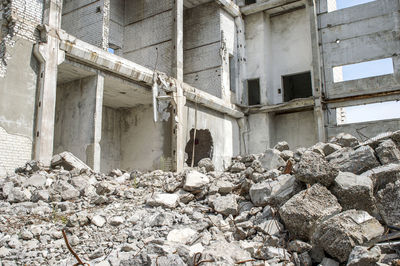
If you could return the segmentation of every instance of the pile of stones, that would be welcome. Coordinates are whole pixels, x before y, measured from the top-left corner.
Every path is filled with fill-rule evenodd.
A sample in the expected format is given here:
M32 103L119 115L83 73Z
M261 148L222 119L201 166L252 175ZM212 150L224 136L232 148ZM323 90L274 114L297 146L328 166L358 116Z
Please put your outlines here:
M51 169L43 167L33 160L9 175L0 177L0 265L74 265L80 261L96 266L121 265L319 265L327 266L342 265L400 265L400 131L385 133L362 143L349 134L340 134L327 143L318 143L311 147L290 151L287 143L281 142L263 153L235 157L226 172L216 172L210 159L202 159L196 168L188 168L182 173L163 172L159 170L148 173L113 170L107 175L95 172L67 151L53 157Z

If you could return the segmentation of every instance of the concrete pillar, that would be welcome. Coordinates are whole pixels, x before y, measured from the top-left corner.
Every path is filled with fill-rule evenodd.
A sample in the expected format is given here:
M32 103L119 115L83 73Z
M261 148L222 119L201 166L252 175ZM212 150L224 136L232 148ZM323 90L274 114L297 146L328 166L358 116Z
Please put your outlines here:
M177 79L176 90L173 94L173 101L174 103L172 113L172 152L174 169L178 172L182 171L184 166L185 144L185 134L186 122L184 114L184 111L186 99L183 94L183 90L182 86L183 80L183 0L175 0L174 8L173 12L174 16L173 39L173 51L172 70L173 76Z
M326 141L326 135L324 117L324 113L322 103L322 92L323 86L321 68L321 55L319 45L319 35L317 17L316 3L315 0L307 0L307 8L310 18L310 28L312 51L312 81L313 93L315 101L314 109L315 127L316 134L318 141L322 142Z
M38 91L39 98L37 102L37 109L36 128L34 146L34 159L41 161L45 165L49 165L53 154L54 124L56 98L57 72L58 64L62 61L63 53L59 49L59 40L57 36L57 31L61 26L62 4L63 0L46 0L44 13L43 24L49 26L45 29L47 37L47 43L42 43L35 46L35 54L41 63L41 69Z

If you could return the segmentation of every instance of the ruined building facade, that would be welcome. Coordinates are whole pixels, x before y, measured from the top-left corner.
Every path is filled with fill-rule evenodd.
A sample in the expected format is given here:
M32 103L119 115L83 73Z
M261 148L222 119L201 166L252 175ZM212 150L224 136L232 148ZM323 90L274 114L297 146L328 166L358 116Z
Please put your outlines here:
M218 169L228 165L232 155L261 152L282 140L288 141L291 148L310 145L341 132L347 132L360 137L370 137L380 132L400 129L400 119L394 119L354 124L341 124L339 112L347 106L396 100L400 99L400 0L378 0L352 7L337 9L335 0L59 0L0 0L0 172L10 171L33 158L48 164L54 154L68 150L98 171L108 171L113 168L149 170L154 169L181 170L185 163L190 164L204 157L211 157ZM391 60L393 72L349 81L343 78L343 66L379 59Z

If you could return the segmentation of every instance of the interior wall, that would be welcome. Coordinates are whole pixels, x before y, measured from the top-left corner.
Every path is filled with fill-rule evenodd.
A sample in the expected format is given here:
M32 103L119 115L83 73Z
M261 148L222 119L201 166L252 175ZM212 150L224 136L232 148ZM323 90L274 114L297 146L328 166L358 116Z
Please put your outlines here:
M69 1L63 0L62 21L61 28L70 34L82 40L98 47L102 47L103 43L103 24L104 0L83 0L85 1L75 0Z
M102 135L100 143L101 149L101 172L107 173L113 169L121 169L121 128L122 124L121 115L121 110L109 107L103 106L102 117Z
M213 95L218 97L222 97L221 89L222 83L222 62L220 53L221 43L220 8L215 2L211 2L184 11L184 21L183 25L184 33L183 38L184 60L184 82Z
M109 43L111 47L111 48L116 49L114 48L119 47L119 49L121 49L123 45L124 33L124 27L125 5L125 0L112 0L110 3L110 18L109 39ZM119 55L123 51L119 50L115 51L115 53Z
M207 129L210 131L213 141L213 156L212 160L215 165L217 171L221 171L230 165L231 159L234 156L240 154L239 129L236 119L230 117L202 106L197 106L197 124L196 126L195 118L196 106L191 102L187 102L186 107L186 138L185 143L189 142L190 138L190 130L196 127L198 129Z
M153 109L151 105L141 105L136 107L127 109L121 109L121 160L120 165L122 169L129 170L137 169L142 171L160 169L169 170L171 165L171 132L171 121L153 123Z
M77 80L63 84L57 86L55 125L54 142L54 154L66 151L72 152L76 156L84 162L88 163L88 161L92 157L86 153L91 151L87 149L89 145L93 144L94 136L94 118L96 99L97 76Z
M152 69L156 68L158 70L166 73L172 76L172 53L173 45L172 40L174 20L173 15L173 0L131 0L125 2L125 23L124 32L123 57L136 63Z

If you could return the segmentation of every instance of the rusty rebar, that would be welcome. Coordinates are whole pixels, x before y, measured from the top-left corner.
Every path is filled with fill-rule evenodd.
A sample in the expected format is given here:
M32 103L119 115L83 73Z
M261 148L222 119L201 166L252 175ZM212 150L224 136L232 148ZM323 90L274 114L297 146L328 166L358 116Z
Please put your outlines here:
M81 265L86 266L84 265L90 266L90 264L82 262L82 261L77 254L71 247L68 241L66 234L64 230L62 230L62 234L67 247L67 248L70 252L75 258L75 259L79 262L73 265L76 266Z

